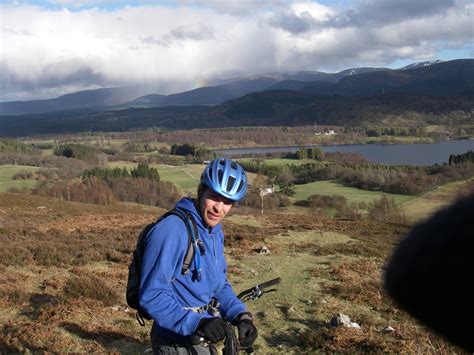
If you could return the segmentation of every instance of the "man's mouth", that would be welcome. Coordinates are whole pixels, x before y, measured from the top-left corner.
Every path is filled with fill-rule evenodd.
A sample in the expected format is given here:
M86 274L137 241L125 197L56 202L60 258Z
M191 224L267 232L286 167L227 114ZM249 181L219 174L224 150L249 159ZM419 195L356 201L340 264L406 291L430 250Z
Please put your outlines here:
M210 212L208 213L209 219L214 220L219 219L220 217L220 215L219 214L215 214Z

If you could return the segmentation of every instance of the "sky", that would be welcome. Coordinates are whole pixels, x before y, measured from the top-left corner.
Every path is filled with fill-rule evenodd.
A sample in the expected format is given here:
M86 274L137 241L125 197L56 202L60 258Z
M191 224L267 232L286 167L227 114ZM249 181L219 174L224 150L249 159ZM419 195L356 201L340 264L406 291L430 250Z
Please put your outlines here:
M213 84L218 79L274 72L313 71L335 72L355 67L386 67L395 69L414 62L433 60L447 60L474 57L474 2L470 0L214 0L113 1L109 0L66 0L20 1L0 0L0 101L25 100L51 98L80 90L136 84L154 84L157 94L167 94Z

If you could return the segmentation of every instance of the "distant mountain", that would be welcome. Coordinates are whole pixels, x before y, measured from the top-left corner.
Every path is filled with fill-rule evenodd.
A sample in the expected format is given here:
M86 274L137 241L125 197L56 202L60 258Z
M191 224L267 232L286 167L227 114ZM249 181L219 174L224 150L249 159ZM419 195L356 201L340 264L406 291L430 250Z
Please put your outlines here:
M180 93L173 94L165 96L159 95L146 95L123 105L127 107L155 107L168 106L191 105L208 105L210 106L219 104L231 99L253 92L261 91L277 82L278 79L263 76L259 77L238 78L217 86L205 87L195 89Z
M0 114L34 114L65 110L95 108L102 108L121 104L150 92L150 86L130 86L115 88L104 88L92 90L86 90L64 95L54 99L23 101L13 101L0 103Z
M106 132L136 130L157 127L164 129L180 129L255 126L273 126L334 125L358 127L365 125L385 125L389 122L399 123L399 119L406 120L416 127L428 124L446 124L446 115L455 112L462 112L455 121L457 125L472 126L472 119L466 113L470 112L474 104L474 96L440 97L403 93L391 93L369 97L323 96L305 92L279 90L281 91L265 91L249 94L217 106L182 106L151 108L137 108L121 110L97 112L71 112L67 117L57 112L39 115L0 116L0 128L1 136L22 136L38 134L65 133L72 133L88 131L102 131Z
M365 67L361 68L357 68L347 69L343 71L336 73L324 73L320 72L310 77L305 77L306 80L288 79L278 83L266 89L269 90L300 90L306 87L311 86L320 86L324 87L328 86L328 82L332 84L336 83L346 76L356 75L370 72L384 70L388 70L385 68L376 68Z
M431 61L426 61L413 63L408 65L401 68L399 69L404 70L408 70L423 67L429 66L434 64L438 64L444 61L440 60L433 60Z
M316 83L302 87L299 91L328 95L359 96L368 96L385 94L389 92L408 93L443 96L474 95L474 59L461 59L459 60L448 61L426 66L420 66L413 69L384 70L358 74L345 77L335 84L329 85L321 85L321 83Z
M216 81L214 86L203 87L179 93L168 95L160 95L153 92L156 88L140 85L115 88L107 88L81 91L61 96L54 99L4 102L0 103L0 114L37 114L55 111L83 109L94 109L101 110L114 107L120 109L135 107L155 107L179 105L216 105L249 93L261 91L269 88L280 82L287 80L295 80L303 83L321 80L336 81L345 76L360 72L363 68L349 70L334 74L314 71L305 71L282 73L271 73L254 76L244 76ZM305 85L300 84L297 89ZM288 89L284 85L281 89Z
M474 59L466 59L443 62L437 61L416 63L397 70L382 68L354 68L335 73L307 71L288 73L270 73L258 76L240 77L217 81L217 85L199 88L169 95L157 95L150 86L133 86L82 91L47 100L17 101L0 103L0 115L34 114L68 110L91 110L122 109L136 107L153 107L195 105L215 106L247 94L261 91L290 90L320 95L363 96L377 95L393 92L432 95L473 95Z
M127 104L128 105L136 106L141 107L152 107L161 105L161 104L166 96L167 95L150 94L148 95L142 96L134 100Z
M223 85L232 85L239 82L251 82L257 80L266 80L269 82L273 81L273 83L287 80L308 81L313 81L321 79L328 75L328 73L316 71L297 71L295 72L271 72L259 75L241 76L231 78L223 79L216 80L213 84L216 86Z

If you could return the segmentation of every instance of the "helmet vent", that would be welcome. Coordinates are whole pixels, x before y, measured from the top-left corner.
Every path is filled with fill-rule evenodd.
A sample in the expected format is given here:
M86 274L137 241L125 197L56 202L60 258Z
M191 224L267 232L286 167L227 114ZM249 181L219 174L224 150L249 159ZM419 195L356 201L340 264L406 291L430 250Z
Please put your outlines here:
M223 171L219 169L218 172L218 181L221 182L222 182L224 173Z
M228 180L226 189L227 191L231 191L231 189L232 189L236 179L232 176L230 176Z

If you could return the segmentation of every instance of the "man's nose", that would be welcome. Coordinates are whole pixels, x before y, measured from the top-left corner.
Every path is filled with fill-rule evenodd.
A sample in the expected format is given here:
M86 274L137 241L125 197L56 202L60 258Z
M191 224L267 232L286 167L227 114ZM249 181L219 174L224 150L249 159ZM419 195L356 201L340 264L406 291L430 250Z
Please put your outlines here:
M221 201L217 202L214 205L214 210L218 212L220 212L221 211L223 206L223 202Z

